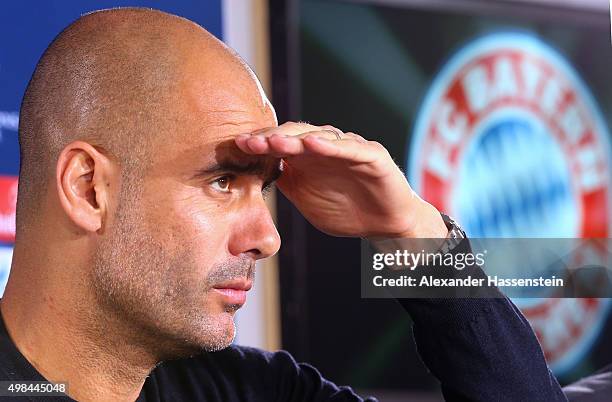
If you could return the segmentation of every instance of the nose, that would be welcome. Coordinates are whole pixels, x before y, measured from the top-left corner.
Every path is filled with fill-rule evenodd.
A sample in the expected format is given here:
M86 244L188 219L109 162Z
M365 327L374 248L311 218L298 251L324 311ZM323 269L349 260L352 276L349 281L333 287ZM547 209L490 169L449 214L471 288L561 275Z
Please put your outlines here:
M240 255L247 254L254 259L262 259L276 254L280 248L281 240L269 210L264 200L260 195L258 200L254 200L242 209L237 215L229 243L229 251L234 255Z

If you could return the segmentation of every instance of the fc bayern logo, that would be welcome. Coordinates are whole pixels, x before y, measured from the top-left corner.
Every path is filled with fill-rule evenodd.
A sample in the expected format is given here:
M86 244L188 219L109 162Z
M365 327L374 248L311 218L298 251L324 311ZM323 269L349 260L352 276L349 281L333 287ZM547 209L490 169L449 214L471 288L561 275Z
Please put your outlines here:
M596 103L588 88L565 58L548 45L531 35L522 33L495 33L475 40L455 54L436 77L419 112L411 142L408 162L410 183L418 193L438 208L457 218L470 237L538 237L559 238L610 237L610 154L609 133ZM588 352L600 331L610 309L610 299L519 299L515 300L534 327L551 368L559 375L572 368Z

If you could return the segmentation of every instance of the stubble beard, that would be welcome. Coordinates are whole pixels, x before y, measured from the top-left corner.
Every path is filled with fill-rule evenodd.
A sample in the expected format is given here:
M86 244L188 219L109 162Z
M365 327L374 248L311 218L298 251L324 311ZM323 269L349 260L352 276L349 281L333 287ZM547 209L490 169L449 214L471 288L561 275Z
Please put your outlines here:
M101 311L108 315L106 332L112 331L113 323L119 327L119 336L133 338L128 341L149 350L159 361L191 356L206 351L217 351L225 348L233 342L236 332L233 316L239 305L226 305L223 312L210 312L213 284L241 276L254 277L253 264L226 264L212 268L205 279L194 279L196 263L189 244L172 254L145 229L144 217L138 215L138 201L135 197L122 195L115 219L115 228L99 246L94 256L91 281L93 290Z

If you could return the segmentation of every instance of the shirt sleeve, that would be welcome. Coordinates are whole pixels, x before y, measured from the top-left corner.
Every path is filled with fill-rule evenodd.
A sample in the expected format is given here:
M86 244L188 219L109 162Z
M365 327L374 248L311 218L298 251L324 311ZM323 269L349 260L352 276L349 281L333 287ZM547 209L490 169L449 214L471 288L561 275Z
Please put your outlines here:
M567 401L558 382L549 369L538 341L530 325L517 307L507 298L500 293L498 298L473 298L397 299L413 319L413 331L418 351L424 363L441 383L442 391L447 401L517 401L544 402ZM466 238L451 253L472 251Z

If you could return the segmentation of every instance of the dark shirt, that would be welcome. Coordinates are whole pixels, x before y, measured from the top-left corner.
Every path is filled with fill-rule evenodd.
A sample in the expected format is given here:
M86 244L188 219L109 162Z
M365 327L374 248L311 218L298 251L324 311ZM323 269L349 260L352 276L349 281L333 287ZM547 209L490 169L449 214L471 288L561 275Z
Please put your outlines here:
M440 380L445 398L450 401L566 401L558 384L549 371L533 333L520 312L506 299L457 299L453 300L421 300L401 301L415 319L414 333L423 361ZM216 401L220 402L247 401L251 402L294 401L362 401L350 388L337 386L321 377L318 371L308 364L296 363L289 353L282 351L273 353L241 346L232 346L219 352L207 353L187 359L164 362L156 368L146 380L138 401ZM0 380L26 380L43 381L44 379L20 353L8 335L4 323L0 319ZM72 400L69 398L32 398L33 401ZM376 401L372 398L365 401Z
M297 364L289 353L282 351L273 353L253 348L233 345L221 351L212 353L204 353L196 357L165 362L155 368L145 382L139 397L138 402L177 401L196 402L200 401L221 402L256 401L261 402L284 401L362 401L349 387L339 387L324 379L316 369L307 364ZM8 335L3 319L0 319L0 381L46 381L18 350ZM63 401L74 401L68 397L32 397L24 400L40 402ZM0 398L0 400L12 400L13 398ZM376 402L371 398L364 401Z
M439 380L445 399L451 401L501 402L505 401L552 402L567 400L557 381L548 368L539 344L528 322L510 300L504 297L493 299L399 299L400 303L412 317L414 337L422 360ZM350 388L338 386L323 378L317 370L308 364L298 363L286 351L270 352L239 346L232 346L219 352L207 353L185 359L164 362L155 368L146 380L138 401L198 401L217 402L332 401L336 402L363 401L375 402L374 398L364 399L356 395ZM0 319L0 380L45 380L20 353L8 335L4 323ZM469 252L469 242L463 241L455 252ZM30 400L51 401L50 397ZM582 398L580 402L599 400ZM55 400L72 400L67 398Z

